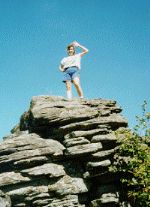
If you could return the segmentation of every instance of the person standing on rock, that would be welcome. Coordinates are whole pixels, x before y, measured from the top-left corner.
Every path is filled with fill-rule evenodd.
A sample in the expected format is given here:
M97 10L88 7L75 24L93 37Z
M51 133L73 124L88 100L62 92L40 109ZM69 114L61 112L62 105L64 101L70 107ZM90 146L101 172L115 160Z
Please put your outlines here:
M75 87L80 98L84 98L83 92L80 83L80 77L81 61L81 57L90 51L85 47L81 45L76 41L75 41L73 42L67 46L67 50L68 56L63 58L61 61L60 67L59 68L61 72L63 72L64 77L63 78L63 82L66 83L67 95L68 100L71 100L72 98L72 83L73 83ZM77 54L76 55L75 47L78 47L82 49L82 52Z

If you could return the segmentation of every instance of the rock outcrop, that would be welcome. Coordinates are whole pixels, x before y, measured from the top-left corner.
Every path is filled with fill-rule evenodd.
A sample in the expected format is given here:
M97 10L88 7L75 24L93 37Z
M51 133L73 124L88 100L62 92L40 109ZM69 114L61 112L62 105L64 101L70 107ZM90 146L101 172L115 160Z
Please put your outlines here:
M61 97L39 96L32 98L31 104L29 110L22 115L19 124L12 130L12 134L4 138L4 140L0 145L0 188L5 195L11 198L11 206L16 207L86 207L106 207L129 206L126 202L125 195L121 186L117 175L109 172L109 167L113 161L113 157L117 146L115 132L119 127L127 127L127 121L120 115L121 109L117 106L115 101L98 99L90 100L80 100L76 99L68 101Z

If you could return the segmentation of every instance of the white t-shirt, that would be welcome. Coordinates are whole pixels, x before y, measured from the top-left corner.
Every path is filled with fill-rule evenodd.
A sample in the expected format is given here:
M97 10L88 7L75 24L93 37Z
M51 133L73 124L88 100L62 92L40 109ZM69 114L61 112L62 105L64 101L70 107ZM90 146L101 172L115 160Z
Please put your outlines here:
M79 70L81 67L81 56L79 52L78 54L77 54L70 56L64 57L61 61L61 63L64 67L64 69L69 67L76 66Z

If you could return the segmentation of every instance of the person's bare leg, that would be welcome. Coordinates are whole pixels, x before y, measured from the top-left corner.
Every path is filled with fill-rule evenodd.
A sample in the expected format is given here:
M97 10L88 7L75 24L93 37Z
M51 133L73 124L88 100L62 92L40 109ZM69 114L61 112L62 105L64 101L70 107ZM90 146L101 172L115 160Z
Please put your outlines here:
M75 86L77 91L80 98L83 98L83 92L80 84L80 80L79 77L75 77L73 80L73 82Z
M71 81L66 81L66 85L67 93L67 99L70 100L72 99L72 94L71 85Z

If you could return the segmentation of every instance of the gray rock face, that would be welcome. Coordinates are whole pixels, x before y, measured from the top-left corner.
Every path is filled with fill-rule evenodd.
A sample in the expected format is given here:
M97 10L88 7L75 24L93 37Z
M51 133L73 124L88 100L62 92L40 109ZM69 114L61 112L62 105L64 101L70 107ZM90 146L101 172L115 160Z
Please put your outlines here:
M11 207L11 200L9 196L5 194L0 190L0 207Z
M0 195L0 207L10 206L17 207L85 207L91 206L94 207L101 206L105 207L112 206L123 206L123 202L128 205L128 202L122 199L121 187L119 185L117 175L110 173L108 169L112 162L116 147L117 147L114 131L121 127L127 127L127 120L120 115L121 109L117 106L115 101L98 99L92 100L81 100L75 99L71 101L67 101L62 97L38 96L32 99L29 110L22 115L20 119L20 123L11 130L12 134L6 137L0 145L0 187L3 192Z

